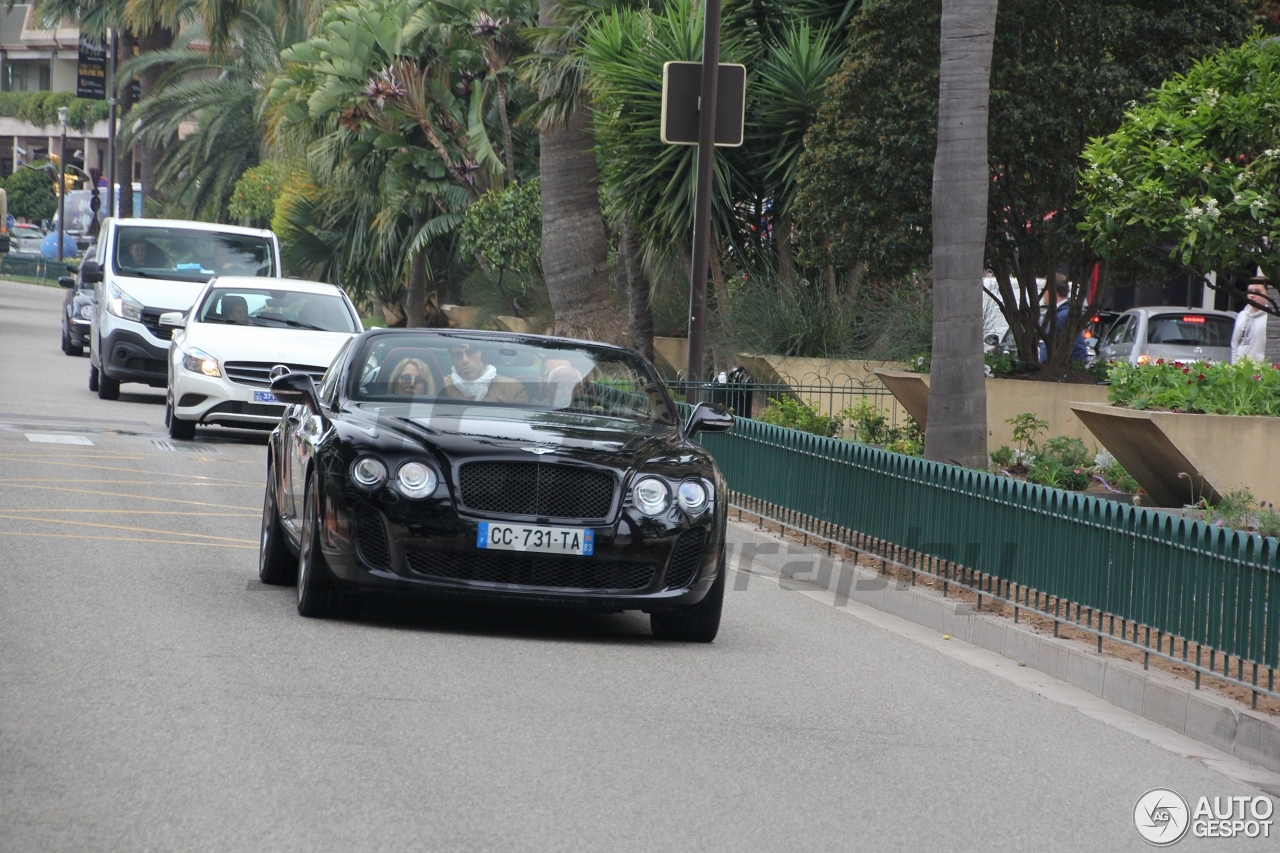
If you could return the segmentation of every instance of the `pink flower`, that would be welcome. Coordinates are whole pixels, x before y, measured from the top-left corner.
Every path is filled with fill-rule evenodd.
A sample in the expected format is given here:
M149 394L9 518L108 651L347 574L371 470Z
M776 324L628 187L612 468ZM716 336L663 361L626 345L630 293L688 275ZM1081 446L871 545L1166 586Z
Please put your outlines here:
M1261 374L1256 374L1252 377L1255 381L1259 381L1263 379Z

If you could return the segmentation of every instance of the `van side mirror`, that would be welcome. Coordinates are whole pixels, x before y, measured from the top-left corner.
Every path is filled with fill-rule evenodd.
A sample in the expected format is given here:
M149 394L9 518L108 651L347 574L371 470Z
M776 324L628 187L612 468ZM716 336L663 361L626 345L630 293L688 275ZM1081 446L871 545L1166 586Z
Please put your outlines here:
M691 437L700 432L711 432L716 433L729 431L734 423L734 416L721 406L717 404L699 403L691 413L685 426L686 437Z
M103 277L101 267L96 261L90 260L85 260L81 265L81 275L84 282L89 283L96 283L101 282Z
M158 319L158 325L162 327L175 328L182 328L185 324L185 316L183 312L165 312L160 315Z
M11 243L11 239L9 234L5 233L6 234L0 234L0 253L7 253L10 251Z
M75 278L68 276L63 276L58 278L58 283L60 287L70 289L75 288Z
M984 337L984 344L989 347L995 347L999 345L1000 341L1000 337L994 334L990 334Z

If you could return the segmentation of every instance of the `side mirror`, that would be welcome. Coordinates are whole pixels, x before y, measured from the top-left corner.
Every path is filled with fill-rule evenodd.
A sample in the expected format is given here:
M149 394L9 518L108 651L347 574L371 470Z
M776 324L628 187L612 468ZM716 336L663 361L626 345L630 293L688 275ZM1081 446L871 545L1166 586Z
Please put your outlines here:
M320 413L320 403L313 379L306 373L290 373L275 379L271 384L271 392L279 402L290 404L299 404L307 406L315 413Z
M160 315L158 319L158 325L162 327L175 328L181 328L185 325L184 312L165 312Z
M75 288L75 278L68 276L63 276L58 278L58 283L60 287L71 289Z
M90 260L85 260L81 265L81 275L84 282L89 283L94 283L101 282L103 277L101 267L96 261Z
M989 347L995 347L999 345L1000 341L1000 337L994 334L990 334L984 337L984 344Z
M717 433L730 431L734 423L735 417L718 404L699 403L691 413L685 427L686 436L691 437L700 432L710 432Z
M0 234L0 253L7 253L10 251L11 243L10 235L6 233L7 234Z

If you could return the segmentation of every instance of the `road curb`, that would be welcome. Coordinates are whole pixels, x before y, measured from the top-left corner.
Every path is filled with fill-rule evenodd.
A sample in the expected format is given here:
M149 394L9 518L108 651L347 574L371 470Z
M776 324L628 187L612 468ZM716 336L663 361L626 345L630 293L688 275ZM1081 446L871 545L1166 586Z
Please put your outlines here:
M1280 723L1207 693L1189 687L1172 675L1145 670L1129 661L1097 654L1072 641L1044 636L1006 619L976 612L968 604L945 598L937 592L903 584L837 558L828 557L823 551L784 540L744 523L729 522L730 565L742 571L776 574L785 589L788 579L836 593L836 607L846 598L1002 655L1083 690L1125 710L1246 761L1280 773Z

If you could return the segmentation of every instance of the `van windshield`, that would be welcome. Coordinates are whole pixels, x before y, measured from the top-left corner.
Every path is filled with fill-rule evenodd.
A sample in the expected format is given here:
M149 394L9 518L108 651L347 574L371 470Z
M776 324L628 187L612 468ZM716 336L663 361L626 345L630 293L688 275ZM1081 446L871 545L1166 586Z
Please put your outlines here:
M194 229L142 226L121 226L116 233L115 270L122 275L192 281L206 281L214 275L273 276L274 261L271 243L263 237Z

